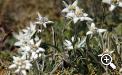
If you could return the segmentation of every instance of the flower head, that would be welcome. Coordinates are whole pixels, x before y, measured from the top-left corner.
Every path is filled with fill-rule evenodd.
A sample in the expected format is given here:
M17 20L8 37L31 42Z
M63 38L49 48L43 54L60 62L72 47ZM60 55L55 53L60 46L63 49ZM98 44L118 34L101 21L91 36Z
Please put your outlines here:
M73 49L73 46L71 41L67 40L64 41L65 49L70 49L68 50Z
M47 17L42 17L38 11L37 15L38 13L38 19L37 17L38 21L34 23L39 24L40 24L44 26L46 29L47 25L47 24L51 23L55 23L53 21L49 21Z
M109 10L112 11L117 7L122 7L122 1L118 0L102 0L103 4L104 3L110 4Z
M74 37L74 35L71 39L71 41L69 40L65 40L64 43L65 49L66 49L70 50L75 48L76 49L81 47L84 46L85 40L86 42L86 37L82 39L78 37L76 43ZM73 47L73 45L74 41L75 43Z
M15 45L16 46L25 46L31 38L31 36L29 35L24 34L26 33L20 32L18 33L20 34L13 33L13 36L19 41L15 42L14 46Z
M73 19L73 21L75 24L78 20L83 21L93 21L89 16L88 18L88 14L83 12L83 9L81 9L78 7L76 7L75 11L71 11L67 13L66 17L69 18Z
M78 48L84 47L86 41L86 37L80 38L78 36L78 41L76 43L75 47Z
M36 31L36 25L31 22L30 21L30 26L29 26L25 29L22 30L24 33L25 34L29 36L30 34L30 37L33 36Z
M20 34L13 33L13 36L18 40L15 44L15 46L23 46L27 45L28 41L30 41L31 37L35 34L36 30L36 25L35 25L32 23L30 23L30 27L29 25L26 29L23 29L23 30L18 33Z
M93 24L92 22L90 27L88 24L89 31L85 34L87 35L91 34L92 35L96 33L102 33L108 31L105 29L99 29L96 27L95 26L94 22Z
M41 40L37 41L39 42L34 43L33 39L32 42L30 46L31 46L31 51L30 49L31 55L30 59L32 59L30 60L36 59L41 56L40 52L44 52L45 50L43 48L39 47L41 43Z
M9 66L10 69L15 68L15 70L16 68L15 73L19 73L20 72L24 75L26 75L26 70L29 70L32 66L32 65L29 60L26 60L26 56L24 55L21 57L17 57L13 56L13 64Z
M70 4L68 5L64 0L63 2L66 8L63 9L62 12L67 13L75 10L77 6L78 2L78 0L77 0L72 3L74 4Z
M109 51L109 49L106 49L103 53L98 55L99 56L101 56L105 54L110 54L110 55L115 51Z
M32 60L39 58L38 57L41 56L40 52L44 52L45 50L43 48L39 47L41 43L41 40L34 42L34 40L32 38L29 42L28 40L28 44L26 46L22 47L21 47L19 51L23 54L30 57L28 58ZM38 56L38 55L39 55L40 56Z

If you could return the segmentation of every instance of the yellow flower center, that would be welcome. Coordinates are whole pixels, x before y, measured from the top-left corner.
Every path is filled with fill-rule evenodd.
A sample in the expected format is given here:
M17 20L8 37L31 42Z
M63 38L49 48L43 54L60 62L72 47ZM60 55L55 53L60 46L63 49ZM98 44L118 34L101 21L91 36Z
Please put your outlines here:
M31 45L32 49L31 47L31 50L35 51L39 48L35 45Z
M83 14L83 9L76 9L75 12L76 16L82 16Z

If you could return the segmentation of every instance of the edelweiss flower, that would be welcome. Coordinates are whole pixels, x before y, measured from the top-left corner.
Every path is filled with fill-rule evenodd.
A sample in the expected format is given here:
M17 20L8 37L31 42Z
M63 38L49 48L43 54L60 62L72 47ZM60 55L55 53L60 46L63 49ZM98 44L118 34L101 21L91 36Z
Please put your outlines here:
M78 38L78 42L77 40L75 47L77 48L80 48L84 46L85 45L86 37L82 37L84 38Z
M65 2L63 1L64 4L66 8L63 9L62 12L67 13L71 11L74 11L76 9L78 2L78 0L76 0L76 2L75 0L73 4L69 4L69 5Z
M30 50L31 54L30 60L31 58L31 60L36 59L42 55L38 53L43 52L45 51L43 48L39 47L41 43L41 40L37 41L39 42L34 43L34 41L32 39L31 46L31 52Z
M23 73L21 74L26 75L26 70L29 70L32 66L32 65L29 60L26 60L26 56L24 55L21 57L17 57L13 56L13 64L9 66L10 69L15 68L15 70L16 68L15 73Z
M122 1L118 0L102 0L103 4L104 3L110 4L109 10L112 11L118 6L118 7L122 7Z
M34 23L39 24L40 24L44 26L46 29L47 26L46 25L50 23L55 23L53 21L49 21L47 17L43 17L39 14L41 13L37 13L38 15L38 19L37 17L38 21Z
M18 46L23 46L27 45L27 44L31 37L30 36L23 33L24 32L19 32L19 34L13 33L13 35L18 41L13 45Z
M30 26L25 29L22 30L24 33L25 34L29 36L29 34L31 38L32 37L36 31L36 25L35 25L31 22L30 21Z
M31 60L36 59L40 56L42 55L38 53L46 51L42 48L40 47L39 47L41 43L41 40L40 40L37 42L35 44L33 39L29 40L31 41L27 41L29 42L28 45L27 45L24 47L20 48L20 52L23 54L28 55L26 56L31 56L29 57Z
M68 50L73 49L73 45L72 45L71 41L67 40L65 40L64 45L65 45L65 49L70 49Z
M69 18L73 19L73 21L75 24L78 20L83 21L93 21L90 17L89 18L87 13L83 13L83 9L81 9L78 7L76 7L76 9L73 13L73 11L67 13L66 17Z
M109 49L106 49L103 53L98 55L99 56L101 56L105 54L110 54L110 55L115 51L109 51Z
M20 34L13 33L13 36L18 40L15 44L15 46L23 46L27 45L28 41L30 41L31 37L33 36L36 31L36 25L35 25L32 23L30 23L30 26L25 29L21 30L23 31L18 33Z
M65 49L69 49L69 50L73 49L73 44L72 43L74 40L74 36L73 38L72 36L71 41L67 40L64 41Z
M72 44L74 41L74 36L73 38L72 36L71 41L67 40L64 41L65 49L69 49L70 50L75 48L75 49L79 48L83 46L86 40L86 37L82 39L78 38L76 39L78 39L73 48L73 44Z
M92 35L96 33L102 33L108 30L104 29L99 29L96 27L95 26L94 22L93 24L92 22L90 28L88 24L89 31L85 34L87 35L91 34Z

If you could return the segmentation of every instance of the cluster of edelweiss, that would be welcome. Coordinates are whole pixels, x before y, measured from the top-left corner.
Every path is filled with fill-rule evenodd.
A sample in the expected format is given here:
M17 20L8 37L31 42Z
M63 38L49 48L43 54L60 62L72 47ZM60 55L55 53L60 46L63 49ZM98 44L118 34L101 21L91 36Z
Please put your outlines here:
M20 56L13 56L13 64L9 66L10 70L12 68L16 68L15 73L19 73L23 75L26 75L26 70L29 70L32 66L32 61L34 61L39 57L41 57L41 54L46 50L41 47L40 46L42 39L37 36L36 33L40 33L44 31L43 30L42 28L40 29L35 26L40 25L42 27L46 28L47 26L45 25L49 23L53 23L53 22L48 20L48 18L44 17L42 17L38 12L38 17L36 22L30 23L30 26L25 29L24 29L20 32L18 33L20 34L13 33L14 37L18 40L15 44L15 46L18 46L19 48L18 52ZM88 14L83 12L83 9L79 8L78 5L78 0L76 0L73 4L69 4L69 6L67 3L63 1L66 8L63 9L62 12L65 13L65 17L69 19L73 20L74 23L77 23L77 21L87 21L91 23L92 24L88 25L89 31L85 34L88 35L92 35L97 33L100 34L107 31L106 29L97 29L99 28L95 27L95 23L94 23L92 18L88 17ZM110 4L110 6L109 10L112 11L113 11L115 7L120 6L118 7L122 7L122 2L118 0L103 0L102 2L109 4ZM65 48L71 50L69 49L74 49L74 47L72 43L74 40L74 36L73 38L72 36L71 41L67 40L64 41L64 44ZM82 39L78 38L78 42L76 43L75 48L80 48L83 43L84 43L86 39L85 37L82 41L80 40ZM112 53L107 50L105 51L108 53ZM115 70L115 67L114 68Z
M36 33L40 33L44 30L38 28L38 30L36 26L36 25L40 25L44 27L45 28L46 28L46 24L50 23L54 23L53 22L48 20L48 18L44 17L42 17L38 12L38 16L37 20L38 19L37 21L33 23L31 21L29 28L28 26L25 30L24 28L21 32L20 31L18 35L15 33L13 33L13 35L18 41L15 43L16 44L14 45L19 47L18 54L19 52L20 56L13 56L13 64L9 66L10 69L13 68L17 69L15 71L15 73L19 73L23 75L26 75L26 70L29 70L32 66L31 62L34 61L39 57L41 57L41 53L42 53L46 50L41 47L40 46L40 45L42 41L43 40L39 38L36 34Z

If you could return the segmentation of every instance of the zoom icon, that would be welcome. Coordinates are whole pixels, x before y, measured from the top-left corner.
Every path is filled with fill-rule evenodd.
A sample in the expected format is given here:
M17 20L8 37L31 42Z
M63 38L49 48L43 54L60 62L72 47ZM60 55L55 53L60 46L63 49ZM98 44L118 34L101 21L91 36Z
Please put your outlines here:
M108 54L103 54L103 57L102 55L101 60L102 64L107 65L109 65L112 61L112 57Z
M112 57L108 54L103 54L101 58L101 60L102 64L108 66L109 65L114 69L116 69L116 67L112 62Z

